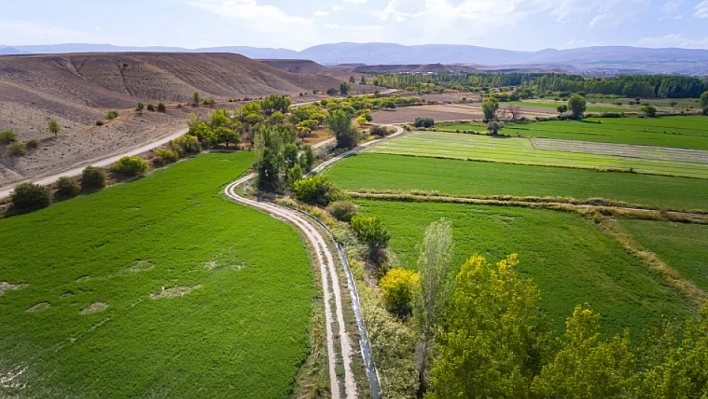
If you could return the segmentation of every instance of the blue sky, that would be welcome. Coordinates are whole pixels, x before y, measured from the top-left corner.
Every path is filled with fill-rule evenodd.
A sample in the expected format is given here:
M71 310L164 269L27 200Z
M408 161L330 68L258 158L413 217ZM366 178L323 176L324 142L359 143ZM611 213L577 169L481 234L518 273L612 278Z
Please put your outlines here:
M317 44L339 42L394 42L404 44L465 44L517 50L537 50L545 48L571 48L595 45L630 45L652 47L708 48L708 0L308 0L30 0L6 0L0 15L0 45L75 43L110 43L116 45L202 47L237 45L286 48L298 50Z

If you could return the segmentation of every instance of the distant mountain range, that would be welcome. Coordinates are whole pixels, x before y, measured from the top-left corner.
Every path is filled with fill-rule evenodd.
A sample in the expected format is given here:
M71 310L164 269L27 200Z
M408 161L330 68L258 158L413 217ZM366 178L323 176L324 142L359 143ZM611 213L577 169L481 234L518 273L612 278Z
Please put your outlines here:
M0 46L0 54L74 53L89 52L194 52L213 53L217 52L238 53L254 59L308 59L324 65L351 64L381 65L444 64L450 65L461 64L497 67L512 67L516 70L523 70L525 66L595 75L620 74L677 74L697 76L708 76L708 50L699 50L672 48L656 49L621 46L591 47L566 50L549 49L531 52L505 50L463 45L425 45L409 46L387 43L337 43L318 45L301 51L237 46L194 49L170 47L125 47L97 44L73 44L22 46Z

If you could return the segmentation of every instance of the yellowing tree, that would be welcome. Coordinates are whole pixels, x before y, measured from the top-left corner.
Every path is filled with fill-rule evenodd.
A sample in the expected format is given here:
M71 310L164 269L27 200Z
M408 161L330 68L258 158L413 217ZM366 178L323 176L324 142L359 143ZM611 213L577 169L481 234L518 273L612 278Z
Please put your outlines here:
M386 275L380 280L380 285L386 306L389 311L400 318L405 318L410 316L412 311L412 301L415 290L419 282L419 278L418 274L412 271L400 268L396 268L388 271Z

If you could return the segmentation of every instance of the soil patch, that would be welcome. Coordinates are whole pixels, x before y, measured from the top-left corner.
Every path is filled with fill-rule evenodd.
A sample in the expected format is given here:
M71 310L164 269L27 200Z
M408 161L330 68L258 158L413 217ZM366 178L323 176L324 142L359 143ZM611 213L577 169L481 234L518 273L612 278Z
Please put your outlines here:
M151 299L158 300L156 299L161 299L179 297L186 295L192 291L203 287L201 284L192 287L182 286L167 288L167 289L163 287L159 293L155 293L150 295Z
M99 302L95 302L80 311L80 314L83 315L95 313L103 311L109 306L107 303Z
M29 313L45 310L51 307L51 304L48 302L43 302L35 305L27 309L26 312L31 312Z
M28 284L13 284L6 282L0 282L0 296L4 295L5 292L11 290L15 291L19 290L28 286Z

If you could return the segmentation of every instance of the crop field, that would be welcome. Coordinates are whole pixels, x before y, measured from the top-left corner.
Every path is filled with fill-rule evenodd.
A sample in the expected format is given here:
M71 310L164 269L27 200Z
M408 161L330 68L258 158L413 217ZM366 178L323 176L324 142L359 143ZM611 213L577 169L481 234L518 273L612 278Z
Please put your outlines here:
M527 137L540 137L571 140L652 146L704 150L708 150L708 117L702 116L687 116L681 117L646 118L605 118L601 119L589 118L583 121L548 121L518 124L510 123L503 130L503 134L520 135ZM467 125L469 129L460 126L455 128L461 130L472 130L481 131L477 125Z
M640 331L645 323L663 315L682 317L691 314L690 306L683 297L668 288L638 260L630 256L616 243L602 234L597 228L577 215L553 211L451 204L387 202L383 201L359 201L362 213L379 217L392 236L390 244L403 267L415 269L417 257L416 245L422 241L425 229L431 222L444 218L452 222L455 244L454 273L467 258L477 252L496 262L509 253L518 253L520 262L519 271L523 276L532 278L541 291L541 306L553 320L555 326L562 331L566 317L570 315L575 305L587 302L603 316L602 324L606 332L617 333L629 326L634 337L640 336Z
M678 272L681 277L692 282L704 291L708 291L708 226L704 225L684 224L630 220L621 220L621 227L630 233L637 242L645 248L655 253L672 268Z
M626 101L623 106L619 106L608 103L600 103L592 104L588 101L586 112L640 112L641 106L629 106ZM543 108L555 111L558 106L567 104L567 100L556 101L548 100L532 99L534 100L515 101L511 102L499 103L502 108L505 104L509 104L530 107Z
M708 164L693 162L680 162L635 158L622 156L593 154L574 152L535 149L530 139L523 138L499 138L484 136L443 133L439 132L417 132L385 142L368 151L391 154L473 160L532 165L556 166L565 167L632 170L639 173L704 178L708 178Z
M408 191L413 190L438 191L443 194L488 196L497 195L569 197L579 199L602 198L652 206L679 209L708 209L708 180L613 172L601 172L589 170L483 162L365 153L348 158L332 166L326 173L338 187L349 190L364 189Z
M308 353L310 316L316 289L305 245L293 228L260 212L229 202L220 194L223 186L244 172L254 160L251 153L205 154L156 172L142 179L64 202L31 214L0 220L0 239L4 243L0 264L0 397L72 397L76 398L187 397L283 398L289 393L298 370Z

